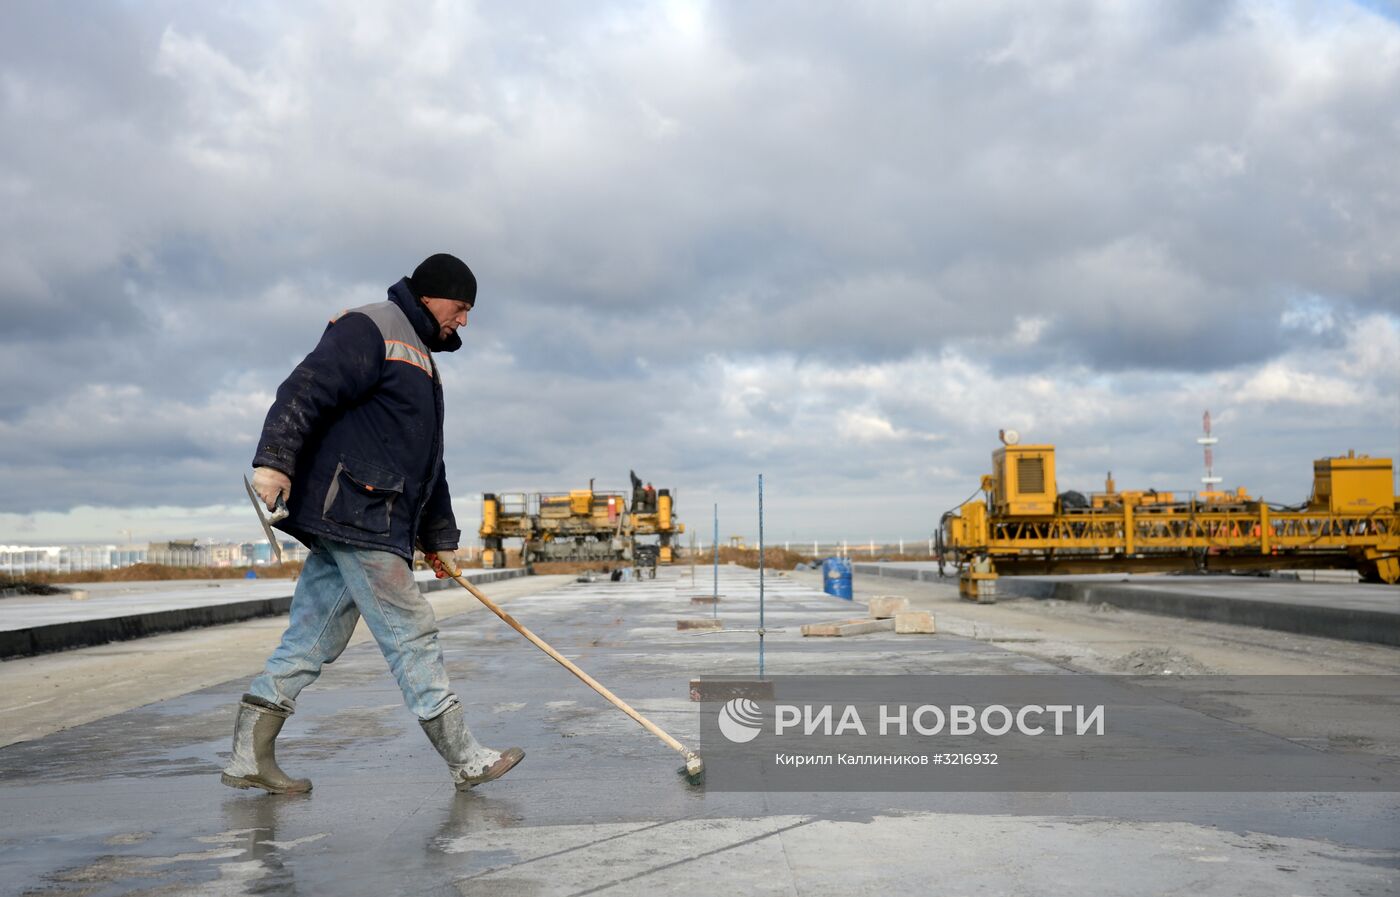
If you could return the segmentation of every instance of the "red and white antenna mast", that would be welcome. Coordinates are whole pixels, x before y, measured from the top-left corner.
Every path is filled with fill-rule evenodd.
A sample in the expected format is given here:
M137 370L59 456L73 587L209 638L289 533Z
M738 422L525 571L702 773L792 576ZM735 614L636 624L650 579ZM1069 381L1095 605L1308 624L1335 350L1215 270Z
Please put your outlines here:
M1213 470L1213 446L1218 443L1218 439L1212 436L1210 412L1206 410L1203 416L1203 425L1204 435L1196 440L1198 444L1203 446L1205 470L1207 474L1200 479L1205 487L1205 491L1213 491L1222 482L1222 478L1215 476Z

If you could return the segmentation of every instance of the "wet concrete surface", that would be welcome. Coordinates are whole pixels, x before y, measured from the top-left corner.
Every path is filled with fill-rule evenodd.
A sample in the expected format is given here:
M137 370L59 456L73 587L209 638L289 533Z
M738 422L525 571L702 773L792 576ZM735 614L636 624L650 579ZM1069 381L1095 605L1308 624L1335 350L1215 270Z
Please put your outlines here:
M374 645L354 646L302 696L278 746L283 768L316 782L309 796L269 796L220 786L236 702L248 682L233 681L0 750L0 894L384 894L929 893L1108 894L1145 892L1391 894L1400 879L1400 805L1395 794L730 793L687 787L675 771L681 759L496 619L478 612L443 621L443 643L453 681L477 735L489 745L525 747L526 761L500 781L460 796L409 712ZM514 600L511 613L654 721L689 743L698 731L698 706L687 699L691 678L757 673L755 634L676 632L676 618L700 616L688 598L709 591L709 578L666 569L657 581L579 584ZM828 640L801 639L800 624L857 615L861 609L780 577L767 580L767 643L768 675L854 673L1073 673L1008 648L953 636L914 639L883 634ZM754 572L725 569L718 615L729 631L758 624Z

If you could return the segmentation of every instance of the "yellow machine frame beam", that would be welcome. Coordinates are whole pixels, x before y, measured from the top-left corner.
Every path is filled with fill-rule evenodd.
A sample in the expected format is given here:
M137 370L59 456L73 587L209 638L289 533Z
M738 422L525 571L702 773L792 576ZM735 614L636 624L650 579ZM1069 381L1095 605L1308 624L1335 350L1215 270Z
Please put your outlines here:
M1370 548L1385 551L1400 551L1400 512L1381 510L1366 514L1336 514L1324 511L1282 512L1261 505L1259 511L1191 511L1183 509L1117 509L1092 511L1037 520L992 521L985 524L985 539L956 540L953 546L965 552L995 555L1072 550L1130 554L1156 550L1205 549L1243 549L1265 554L1281 551Z

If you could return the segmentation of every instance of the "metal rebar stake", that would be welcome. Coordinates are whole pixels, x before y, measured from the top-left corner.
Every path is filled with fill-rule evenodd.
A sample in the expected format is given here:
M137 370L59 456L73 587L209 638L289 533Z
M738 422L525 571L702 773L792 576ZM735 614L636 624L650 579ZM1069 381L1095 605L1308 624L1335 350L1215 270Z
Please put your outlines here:
M717 619L718 593L718 565L719 555L717 502L713 507L713 570L712 617Z
M758 672L760 680L764 677L765 623L765 576L764 553L763 498L763 474L758 474L758 525L759 547L759 606L760 613L758 637L759 641Z

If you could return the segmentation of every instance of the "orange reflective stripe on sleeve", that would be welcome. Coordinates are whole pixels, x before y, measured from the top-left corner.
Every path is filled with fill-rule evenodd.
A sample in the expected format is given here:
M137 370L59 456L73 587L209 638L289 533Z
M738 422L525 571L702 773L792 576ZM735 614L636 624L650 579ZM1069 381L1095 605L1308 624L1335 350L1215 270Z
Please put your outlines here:
M386 360L403 362L411 364L420 369L432 377L431 362L428 356L416 348L398 340L385 340L385 354Z

